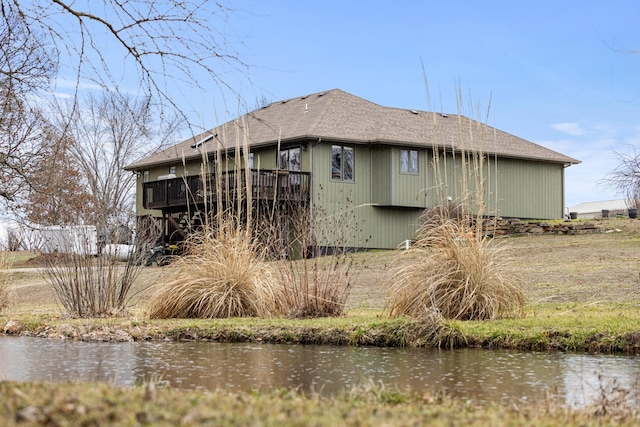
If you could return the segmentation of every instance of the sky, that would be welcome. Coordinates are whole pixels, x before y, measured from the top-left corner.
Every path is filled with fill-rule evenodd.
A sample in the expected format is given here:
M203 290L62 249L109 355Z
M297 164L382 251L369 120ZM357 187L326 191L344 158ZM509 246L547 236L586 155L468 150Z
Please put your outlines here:
M240 58L248 67L242 75L231 73L221 75L249 106L256 106L259 99L276 101L337 88L384 106L465 114L503 130L581 161L565 170L565 205L569 207L585 202L623 198L600 181L618 165L617 153L626 153L640 142L640 52L640 7L640 2L627 0L481 1L346 1L230 0L226 4L233 8L223 29ZM208 87L204 80L205 90L176 92L176 102L188 105L193 116L206 129L230 119L229 98L220 97L220 88ZM459 92L463 103L457 102Z

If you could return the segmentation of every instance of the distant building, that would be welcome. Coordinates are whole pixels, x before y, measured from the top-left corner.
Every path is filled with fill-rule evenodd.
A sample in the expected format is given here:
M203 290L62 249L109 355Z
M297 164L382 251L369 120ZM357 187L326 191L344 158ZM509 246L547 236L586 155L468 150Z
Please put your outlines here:
M618 199L614 200L587 202L578 204L569 208L570 213L576 213L578 219L586 219L603 218L603 211L609 211L609 216L612 217L619 214L628 215L628 207L631 206L630 201L626 199Z

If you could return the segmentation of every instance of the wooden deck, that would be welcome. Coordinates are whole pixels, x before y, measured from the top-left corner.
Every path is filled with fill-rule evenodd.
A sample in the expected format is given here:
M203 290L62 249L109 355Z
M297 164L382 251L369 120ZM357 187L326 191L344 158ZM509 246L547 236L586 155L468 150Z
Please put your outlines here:
M243 192L247 185L246 171L237 172L226 172L221 175L221 182L216 182L217 177L214 173L203 177L199 176L189 176L143 183L143 207L149 209L169 209L217 202L219 193L224 203L236 200L239 187ZM297 171L252 169L250 183L252 200L294 201L305 202L310 201L310 173Z

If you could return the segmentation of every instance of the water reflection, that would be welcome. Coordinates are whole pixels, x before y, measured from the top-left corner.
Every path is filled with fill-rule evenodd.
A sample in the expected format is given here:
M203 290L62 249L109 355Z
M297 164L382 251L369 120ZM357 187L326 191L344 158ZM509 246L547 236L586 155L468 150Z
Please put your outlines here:
M176 388L213 390L219 388L238 391L279 387L296 387L302 390L331 395L358 385L373 383L408 391L447 391L450 395L484 401L538 398L551 386L555 385L571 405L580 405L599 391L600 385L610 383L614 378L624 387L634 390L640 377L640 357L603 355L496 351L467 349L448 351L417 349L251 344L226 344L203 342L86 343L29 338L0 337L0 378L20 381L43 380L50 381L73 380L109 381L119 385L129 386L142 379L159 378Z

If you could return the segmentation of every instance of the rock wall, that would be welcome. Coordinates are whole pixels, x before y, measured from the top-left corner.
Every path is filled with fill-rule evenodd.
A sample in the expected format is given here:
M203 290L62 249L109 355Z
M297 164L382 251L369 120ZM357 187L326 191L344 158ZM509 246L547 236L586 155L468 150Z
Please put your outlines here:
M529 221L512 218L510 219L498 219L495 223L495 229L493 220L487 220L485 224L485 228L487 236L496 237L506 235L527 235L532 234L536 235L547 234L567 234L571 235L591 233L601 233L605 231L605 226L593 221L565 221L556 223L552 223L543 221Z

